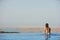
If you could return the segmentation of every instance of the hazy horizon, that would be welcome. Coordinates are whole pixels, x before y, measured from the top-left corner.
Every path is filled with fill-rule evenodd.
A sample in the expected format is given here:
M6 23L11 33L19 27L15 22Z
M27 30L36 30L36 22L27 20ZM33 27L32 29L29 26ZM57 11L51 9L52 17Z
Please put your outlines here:
M19 27L24 26L24 27L28 26L28 27L32 26L32 27L36 26L37 28L37 26L42 27L44 27L45 23L49 23L50 27L60 27L60 10L59 12L60 8L60 1L58 0L0 0L0 20L1 18L0 22L0 26L7 27Z

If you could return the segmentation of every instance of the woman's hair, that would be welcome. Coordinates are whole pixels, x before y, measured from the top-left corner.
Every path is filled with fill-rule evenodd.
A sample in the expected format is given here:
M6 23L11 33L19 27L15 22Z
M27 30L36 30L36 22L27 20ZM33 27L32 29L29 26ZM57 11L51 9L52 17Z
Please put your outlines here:
M46 22L45 27L47 27L48 29L49 26L48 22L47 24Z

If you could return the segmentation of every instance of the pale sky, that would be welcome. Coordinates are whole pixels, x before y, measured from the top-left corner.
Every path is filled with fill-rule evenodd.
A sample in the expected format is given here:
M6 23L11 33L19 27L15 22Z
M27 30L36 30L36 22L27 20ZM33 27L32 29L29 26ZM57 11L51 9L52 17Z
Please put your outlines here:
M60 7L60 1L56 0L0 0L0 24L1 26L5 25L9 27L12 26L16 26L14 27L19 26L19 27L24 26L40 26L40 27L44 26L44 25L47 21L49 23L51 27L60 26L60 11L59 13Z

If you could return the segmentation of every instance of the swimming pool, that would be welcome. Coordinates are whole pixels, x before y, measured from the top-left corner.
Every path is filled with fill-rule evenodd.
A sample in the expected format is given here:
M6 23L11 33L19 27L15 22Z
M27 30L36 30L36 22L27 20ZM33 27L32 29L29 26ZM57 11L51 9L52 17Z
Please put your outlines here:
M12 34L5 33L1 34L0 35L0 40L45 40L44 34L42 33L16 33ZM60 34L58 33L52 33L51 36L52 37L47 40L60 40Z

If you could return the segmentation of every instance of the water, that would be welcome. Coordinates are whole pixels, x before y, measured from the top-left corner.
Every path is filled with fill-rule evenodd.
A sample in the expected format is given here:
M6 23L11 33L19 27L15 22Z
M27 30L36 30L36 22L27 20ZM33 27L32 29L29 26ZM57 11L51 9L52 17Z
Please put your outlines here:
M44 34L42 33L14 33L14 34L2 33L4 34L0 34L0 40L45 40ZM52 33L51 36L52 37L47 40L60 40L60 34L56 33Z

